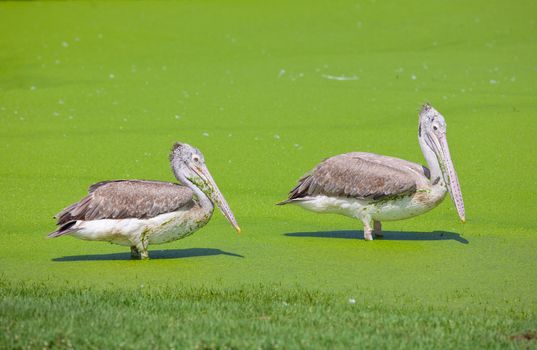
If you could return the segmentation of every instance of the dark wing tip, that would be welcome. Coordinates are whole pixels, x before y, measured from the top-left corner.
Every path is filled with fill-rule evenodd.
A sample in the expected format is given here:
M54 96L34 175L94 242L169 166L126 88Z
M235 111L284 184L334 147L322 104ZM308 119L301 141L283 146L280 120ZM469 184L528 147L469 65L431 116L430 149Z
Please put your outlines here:
M47 237L48 238L55 238L62 235L59 230L57 230L53 232L48 234Z
M76 229L71 228L76 224L76 221L71 221L64 224L55 231L47 235L47 238L55 238L63 235L66 234L77 231L77 229Z
M281 202L275 204L278 205L280 205L278 206L289 204L307 200L307 198L303 197L299 197L295 198L291 198Z

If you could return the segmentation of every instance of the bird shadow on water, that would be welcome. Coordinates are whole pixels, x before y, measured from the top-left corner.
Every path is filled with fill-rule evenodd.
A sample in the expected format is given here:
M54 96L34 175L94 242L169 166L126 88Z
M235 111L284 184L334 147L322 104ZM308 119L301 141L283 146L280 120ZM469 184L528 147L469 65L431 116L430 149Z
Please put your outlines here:
M411 241L428 241L449 240L453 240L463 244L467 244L470 242L456 233L444 231L421 232L384 231L381 237L377 236L373 238L376 240ZM363 240L363 231L343 230L345 231L328 231L306 232L301 232L285 233L284 236L297 237L329 238L350 239L359 239Z
M244 256L237 254L223 251L219 249L207 248L192 248L188 249L180 249L158 250L149 250L149 258L153 260L158 259L176 259L207 256L224 255L242 258L244 258ZM51 259L54 261L60 262L79 261L95 261L118 260L131 260L130 252L126 252L124 253L96 254L90 255L79 255L67 256Z

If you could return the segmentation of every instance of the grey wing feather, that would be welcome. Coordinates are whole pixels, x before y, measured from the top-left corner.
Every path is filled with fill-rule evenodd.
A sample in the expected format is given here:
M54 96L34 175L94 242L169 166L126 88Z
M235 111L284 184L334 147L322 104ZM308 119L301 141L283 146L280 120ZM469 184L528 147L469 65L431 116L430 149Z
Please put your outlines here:
M89 194L78 202L71 205L64 209L55 216L58 225L63 225L69 222L77 220L119 219L130 218L150 218L162 214L179 210L181 208L194 205L193 192L187 187L173 183L154 181L132 180L116 180L97 183L89 187Z
M353 152L352 155L358 156L363 159L373 162L387 165L393 167L399 168L408 169L423 176L428 179L430 179L430 172L428 168L420 164L415 163L402 159L389 156L374 154L375 153L357 152Z
M340 155L326 159L300 179L296 187L290 191L288 200L281 203L284 204L307 196L322 195L348 197L360 199L380 199L391 196L415 192L417 185L418 178L424 174L427 169L417 164L394 158L368 153L362 153L354 152ZM400 162L407 162L406 166L412 169L408 169Z

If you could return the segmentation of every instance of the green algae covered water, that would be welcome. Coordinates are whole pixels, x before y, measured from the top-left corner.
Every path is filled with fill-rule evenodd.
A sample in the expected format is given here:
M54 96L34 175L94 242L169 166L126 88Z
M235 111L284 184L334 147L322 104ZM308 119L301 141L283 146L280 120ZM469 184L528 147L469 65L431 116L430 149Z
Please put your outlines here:
M86 292L93 306L108 292L114 295L109 305L90 314L96 319L122 313L110 305L120 305L142 288L185 296L183 315L199 315L191 332L174 339L173 315L165 310L168 297L154 297L138 302L155 311L152 321L162 323L166 338L125 338L124 347L145 347L165 341L175 347L315 347L323 344L467 348L535 346L530 333L537 330L537 210L535 184L537 136L537 7L534 2L471 1L389 2L359 1L310 2L303 1L107 2L0 2L0 219L1 254L0 347L51 346L122 346L114 339L144 331L137 322L125 322L125 332L100 342L84 343L82 315L63 316L67 310L46 306L58 292L68 305L80 305L79 295ZM461 225L449 200L428 214L410 220L385 223L386 238L365 243L360 222L333 215L316 215L294 207L275 207L302 174L326 157L350 151L375 152L424 163L417 139L417 113L422 103L429 102L446 117L451 153L460 179L467 210L467 224ZM183 141L200 148L215 179L237 217L243 233L239 236L218 212L204 229L186 239L152 248L150 262L131 261L124 247L69 238L44 239L54 228L53 214L83 196L90 184L107 179L149 179L174 181L167 159L173 141ZM278 302L296 298L302 307L282 316L269 292L277 288ZM247 323L233 300L240 300L250 312ZM394 336L389 327L403 323L406 327ZM321 336L315 332L316 321L329 330ZM367 328L363 321L374 316L376 328ZM244 333L230 335L230 324ZM282 317L291 322L291 327L281 327ZM205 338L202 329L215 329ZM325 301L319 304L308 293ZM46 314L46 318L24 316Z

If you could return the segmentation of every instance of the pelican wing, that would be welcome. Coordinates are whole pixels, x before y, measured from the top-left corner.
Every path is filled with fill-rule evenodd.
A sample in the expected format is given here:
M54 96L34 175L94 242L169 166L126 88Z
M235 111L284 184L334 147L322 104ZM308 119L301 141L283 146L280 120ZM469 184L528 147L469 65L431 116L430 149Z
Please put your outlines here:
M339 155L326 159L299 180L298 184L289 194L289 199L281 204L309 196L322 195L342 197L350 197L360 199L381 199L387 197L415 192L420 177L427 177L429 172L427 168L417 164L395 158L368 153L360 153L356 152Z
M79 201L64 209L56 215L57 225L61 225L78 220L120 219L129 218L138 218L142 219L155 217L160 214L176 211L184 207L193 206L193 192L188 187L172 183L155 181L131 180L117 180L100 182L90 186L88 195Z
M414 163L403 159L382 155L372 153L360 152L354 152L349 154L356 156L368 161L393 167L398 168L406 172L410 171L413 176L417 174L422 178L430 179L430 172L428 168L420 164Z

